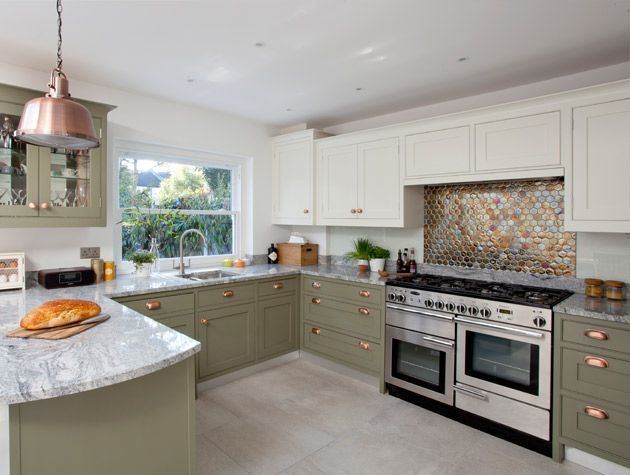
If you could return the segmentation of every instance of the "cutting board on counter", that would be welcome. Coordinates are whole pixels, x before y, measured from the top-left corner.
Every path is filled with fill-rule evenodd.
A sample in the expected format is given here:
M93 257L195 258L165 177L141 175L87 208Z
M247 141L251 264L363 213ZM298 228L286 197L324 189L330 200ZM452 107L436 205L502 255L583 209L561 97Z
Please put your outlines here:
M106 314L95 317L89 320L99 319L90 323L85 323L79 322L61 327L41 329L37 330L27 330L22 328L18 328L7 333L7 337L42 339L55 340L64 339L83 332L100 324L108 320L110 316Z

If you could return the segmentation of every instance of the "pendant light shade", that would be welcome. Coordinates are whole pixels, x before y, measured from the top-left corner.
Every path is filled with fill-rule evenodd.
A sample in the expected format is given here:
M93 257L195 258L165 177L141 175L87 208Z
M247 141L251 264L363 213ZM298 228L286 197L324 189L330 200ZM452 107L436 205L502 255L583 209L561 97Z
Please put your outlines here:
M44 97L33 99L26 103L15 136L18 140L35 145L53 148L62 148L67 150L88 149L97 147L101 144L94 128L90 112L82 105L71 99L68 90L68 81L63 73L55 70L51 77L50 92Z
M33 145L70 150L81 150L93 148L100 146L100 141L95 132L90 112L82 105L76 102L70 97L68 81L61 68L62 64L61 48L62 42L61 28L62 24L61 16L62 10L61 0L57 0L58 30L57 65L52 71L49 85L49 93L44 97L33 99L26 103L17 129L14 134L16 139Z

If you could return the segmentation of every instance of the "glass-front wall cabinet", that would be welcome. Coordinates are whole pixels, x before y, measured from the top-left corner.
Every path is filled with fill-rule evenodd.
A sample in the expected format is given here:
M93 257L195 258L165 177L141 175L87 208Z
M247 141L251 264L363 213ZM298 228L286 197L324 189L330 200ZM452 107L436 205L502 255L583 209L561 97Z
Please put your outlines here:
M0 225L10 227L35 226L105 226L105 209L101 193L106 189L106 166L105 162L106 146L104 139L100 148L78 151L70 151L28 145L15 139L13 135L18 126L24 103L28 97L27 90L0 85ZM111 107L95 103L91 109L97 134L105 129L107 113ZM15 103L10 100L1 100L10 97L13 89L17 90Z

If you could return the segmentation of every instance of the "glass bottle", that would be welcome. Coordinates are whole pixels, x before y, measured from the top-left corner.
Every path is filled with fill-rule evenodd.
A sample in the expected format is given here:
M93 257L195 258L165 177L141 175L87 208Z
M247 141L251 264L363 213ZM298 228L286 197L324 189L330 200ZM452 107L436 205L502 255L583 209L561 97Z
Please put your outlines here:
M402 258L402 251L400 248L398 251L398 254L396 262L396 272L404 272L404 264Z
M408 255L409 257L409 252L408 248L404 248L403 257L403 271L401 272L409 272L409 260Z
M268 249L268 264L277 264L278 262L278 250L274 245L274 243L271 243L271 245Z
M410 252L410 257L408 269L412 274L416 274L417 272L417 264L415 258L415 249L411 247Z
M160 270L160 266L159 261L160 257L159 248L157 243L157 239L155 237L151 237L150 249L149 250L153 255L155 259L151 265L151 273L158 273Z

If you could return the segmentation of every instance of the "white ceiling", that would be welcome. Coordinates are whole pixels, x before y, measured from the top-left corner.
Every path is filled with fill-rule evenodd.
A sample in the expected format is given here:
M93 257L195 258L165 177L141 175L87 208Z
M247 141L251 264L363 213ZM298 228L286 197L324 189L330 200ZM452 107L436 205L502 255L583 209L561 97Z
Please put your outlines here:
M489 91L623 62L630 60L630 0L179 0L64 0L64 68L69 77L108 86L162 97L241 115L276 126L304 122L324 126ZM55 64L56 22L54 0L0 0L0 40L3 46L0 61L47 71ZM469 57L469 61L457 62L460 57Z

